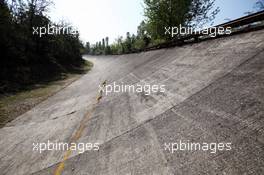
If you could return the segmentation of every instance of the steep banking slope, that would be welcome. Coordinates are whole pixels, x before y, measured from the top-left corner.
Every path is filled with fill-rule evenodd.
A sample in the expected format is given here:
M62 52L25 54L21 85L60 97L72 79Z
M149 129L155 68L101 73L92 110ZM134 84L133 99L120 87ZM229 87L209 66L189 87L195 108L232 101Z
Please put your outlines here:
M52 174L65 154L65 151L46 151L42 154L32 151L32 143L52 141L57 142L69 142L70 138L78 129L79 125L84 125L78 143L99 142L100 146L100 151L87 151L81 154L73 152L69 159L65 161L63 174L200 174L242 174L262 174L264 165L263 137L264 91L264 30L179 47L136 54L106 57L88 57L94 64L94 69L89 73L56 95L48 99L32 110L26 113L0 130L0 171L4 174ZM107 83L142 84L151 84L166 85L165 93L159 92L147 96L141 93L113 93L102 98L87 121L83 123L83 119L95 101L98 87L106 79ZM171 153L163 147L165 143L179 142L181 140L187 142L206 143L232 142L232 149L228 151L220 151L213 153L206 151L178 151Z

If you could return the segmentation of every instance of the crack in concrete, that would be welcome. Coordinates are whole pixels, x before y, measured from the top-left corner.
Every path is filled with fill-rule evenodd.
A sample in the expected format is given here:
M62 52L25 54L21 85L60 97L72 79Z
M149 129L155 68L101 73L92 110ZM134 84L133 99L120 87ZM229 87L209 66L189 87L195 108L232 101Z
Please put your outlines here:
M71 138L69 142L70 143L76 143L80 137L81 137L83 132L86 127L85 125L89 120L89 119L94 111L97 104L99 103L103 96L103 93L101 89L99 92L99 93L96 98L96 102L92 105L92 107L86 114L80 123L79 127ZM70 156L72 152L72 150L70 149L68 150L67 150L63 157L63 159L59 164L55 170L54 173L54 175L61 175L65 166L65 162ZM103 87L105 87L106 83L106 79L102 84Z

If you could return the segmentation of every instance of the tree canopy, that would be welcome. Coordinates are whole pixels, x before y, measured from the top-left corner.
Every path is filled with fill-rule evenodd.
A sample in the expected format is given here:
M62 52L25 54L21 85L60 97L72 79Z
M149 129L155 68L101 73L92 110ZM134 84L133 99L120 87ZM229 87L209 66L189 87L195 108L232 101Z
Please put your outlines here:
M115 41L110 47L102 49L96 44L92 46L90 54L116 54L129 53L133 52L137 50L141 50L149 46L157 44L168 41L172 39L171 35L165 35L165 27L178 27L179 25L188 27L197 28L209 23L214 19L216 14L219 12L219 8L215 7L214 4L215 0L144 0L144 13L145 19L140 23L138 27L137 34L135 35L128 32L125 37L118 37ZM107 52L104 50L107 49Z
M82 45L79 39L79 34L75 35L70 33L64 33L53 35L44 35L41 37L33 34L33 27L52 26L61 27L65 27L66 23L57 24L52 22L46 14L51 3L50 1L44 0L29 0L25 1L17 0L13 0L9 2L2 0L0 2L0 44L1 54L0 77L0 92L4 92L11 88L10 86L16 87L33 83L57 75L58 73L67 71L77 66L81 66L83 62L80 51Z

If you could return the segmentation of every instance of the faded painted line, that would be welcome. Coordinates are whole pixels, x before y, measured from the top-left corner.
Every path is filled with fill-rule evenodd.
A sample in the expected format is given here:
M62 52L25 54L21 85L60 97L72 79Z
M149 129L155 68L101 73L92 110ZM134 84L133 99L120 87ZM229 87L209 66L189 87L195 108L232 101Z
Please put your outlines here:
M72 137L71 136L70 143L77 142L80 137L81 137L84 130L86 126L85 124L86 124L94 111L97 104L99 103L103 96L103 91L101 90L100 89L99 93L96 98L96 103L93 104L91 109L89 110L80 123L80 125L79 127ZM61 175L62 172L65 166L65 161L69 158L72 153L72 151L70 148L64 155L63 159L59 164L55 170L54 173L54 175ZM103 88L104 87L106 86L106 82L105 80L102 84Z

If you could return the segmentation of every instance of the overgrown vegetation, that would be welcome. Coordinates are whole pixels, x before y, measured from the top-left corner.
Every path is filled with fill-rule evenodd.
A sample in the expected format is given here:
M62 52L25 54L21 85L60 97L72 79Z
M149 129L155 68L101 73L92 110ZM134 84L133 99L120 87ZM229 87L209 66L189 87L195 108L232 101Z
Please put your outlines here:
M89 43L86 44L85 51L88 54L96 55L101 54L119 54L135 52L135 51L142 50L147 47L169 41L173 39L170 35L165 35L165 27L179 27L179 25L186 27L198 28L202 26L207 23L211 22L215 17L215 15L219 12L219 8L215 8L214 5L215 0L144 0L144 10L145 20L141 22L138 28L136 36L127 32L126 37L118 37L113 44L109 45L105 43L106 39L102 39L102 40L93 45ZM108 36L107 39L108 42Z
M48 79L52 78L64 71L65 72L70 71L82 66L84 62L82 59L80 51L82 45L79 39L79 35L68 33L52 35L43 35L42 37L33 34L33 27L52 26L65 26L65 24L56 24L51 21L47 15L48 8L52 2L47 0L14 0L10 1L4 0L0 0L0 45L1 53L0 76L0 93L17 90L31 84Z
M69 85L76 80L82 76L82 73L84 73L90 70L93 66L92 62L86 61L85 60L84 66L80 67L81 68L76 68L74 72L67 73L63 73L53 81L43 81L40 83L29 86L28 86L22 91L18 93L12 94L1 94L0 97L0 128L4 126L7 123L29 110L41 102Z

